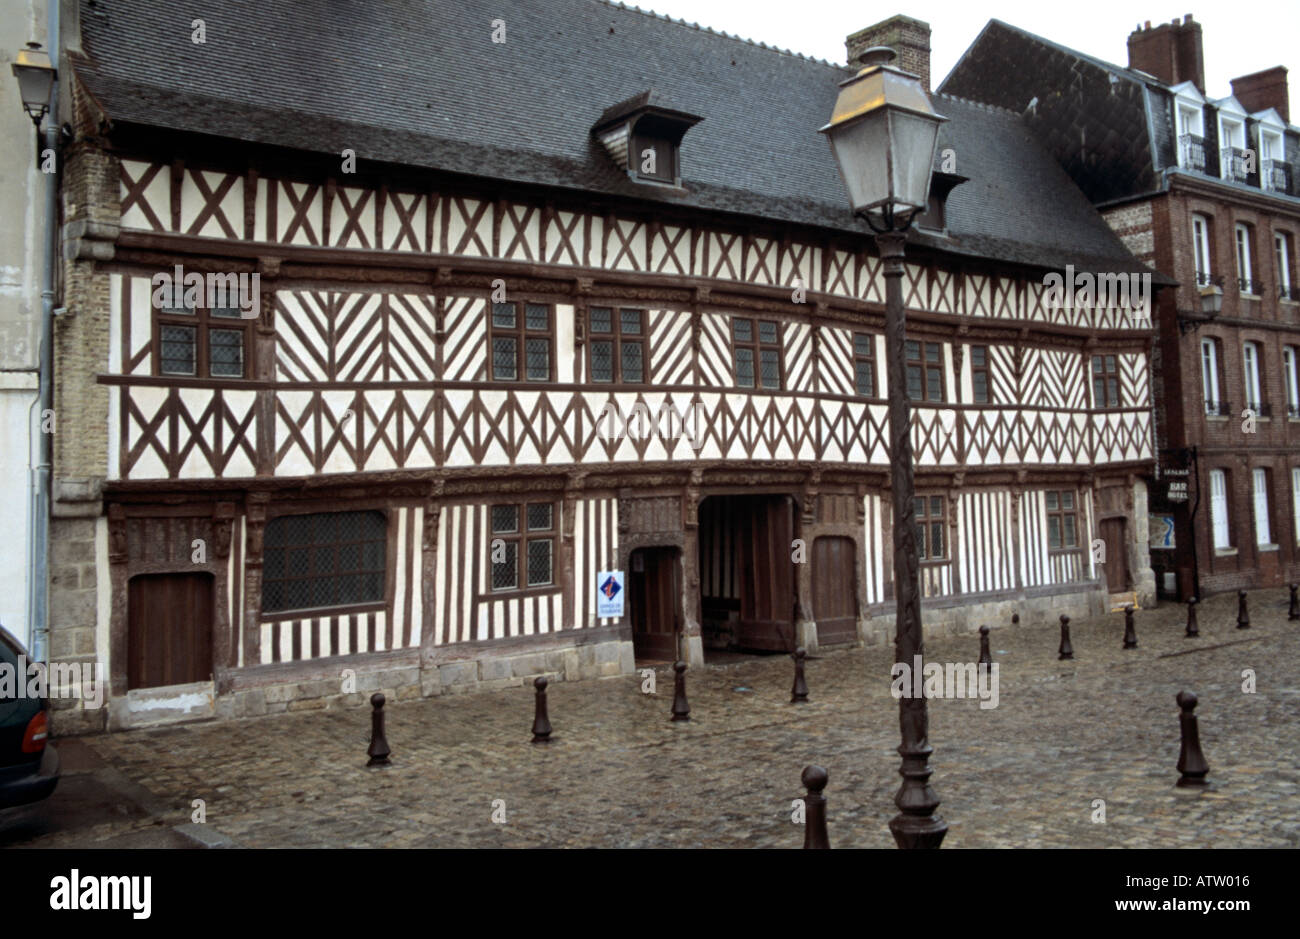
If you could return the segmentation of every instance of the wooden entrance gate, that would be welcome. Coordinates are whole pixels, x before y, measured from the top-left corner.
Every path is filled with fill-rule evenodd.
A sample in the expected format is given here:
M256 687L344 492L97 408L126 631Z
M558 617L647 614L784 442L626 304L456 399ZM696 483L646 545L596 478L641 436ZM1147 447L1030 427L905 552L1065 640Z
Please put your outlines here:
M812 612L816 622L818 644L851 643L857 639L856 555L854 540L840 536L819 538L814 542L812 578Z
M629 587L628 598L632 623L634 654L640 660L672 662L678 658L678 636L681 630L681 608L680 549L671 547L651 547L634 550L630 558Z
M1116 593L1128 590L1131 586L1128 569L1127 547L1125 536L1125 518L1110 518L1100 521L1100 532L1105 545L1105 560L1104 567L1109 592Z
M128 592L127 676L129 689L158 687L210 680L213 674L212 645L214 579L210 573L174 573L136 576L129 581Z
M702 606L707 626L711 620L730 632L729 646L752 651L794 651L794 570L792 557L793 507L791 499L783 495L759 495L755 496L715 496L705 499L700 506L700 559Z

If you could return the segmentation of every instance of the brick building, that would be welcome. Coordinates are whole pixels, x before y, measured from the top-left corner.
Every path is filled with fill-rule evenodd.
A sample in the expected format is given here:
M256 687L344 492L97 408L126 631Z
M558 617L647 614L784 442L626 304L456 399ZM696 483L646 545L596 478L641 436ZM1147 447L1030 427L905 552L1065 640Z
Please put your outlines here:
M339 678L409 697L633 671L636 661L707 661L714 649L772 650L886 640L893 622L881 263L865 223L853 219L821 126L850 70L597 0L354 7L344 30L328 4L211 2L204 8L205 43L140 0L78 5L66 66L73 104L65 199L68 315L59 321L57 407L65 416L55 452L56 540L70 563L55 565L53 655L105 661L111 684L107 726L358 703ZM1051 306L1044 277L1068 266L1122 276L1148 274L1014 112L938 95L942 126L931 207L909 234L905 290L926 630L973 630L983 623L1097 613L1119 596L1151 600L1145 477L1150 472L1149 309ZM178 266L197 275L259 277L260 299L248 308L154 291ZM927 75L928 26L905 22L904 56ZM626 575L624 614L599 605L611 571ZM62 710L60 729L103 727L102 714ZM691 437L646 422L667 408L690 422Z
M1226 97L1206 97L1201 27L1191 17L1136 29L1128 38L1129 68L1118 67L992 20L943 82L942 90L1024 112L1027 122L1135 254L1180 283L1157 303L1158 338L1152 357L1159 457L1151 480L1152 562L1162 593L1179 598L1247 587L1275 586L1300 577L1300 256L1300 129L1290 123L1286 68L1277 67L1235 79ZM1212 317L1203 313L1202 292L1212 286L1222 290L1222 310Z

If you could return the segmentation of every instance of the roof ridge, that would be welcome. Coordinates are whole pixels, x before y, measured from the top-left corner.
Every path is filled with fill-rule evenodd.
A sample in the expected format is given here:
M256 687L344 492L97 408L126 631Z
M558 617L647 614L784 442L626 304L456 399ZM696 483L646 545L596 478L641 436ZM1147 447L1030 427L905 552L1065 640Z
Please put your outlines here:
M850 66L836 63L795 51L744 38L738 34L729 34L695 22L688 22L684 19L676 19L666 14L662 14L617 0L596 0L594 1L615 8L647 16L742 43L748 46L843 70Z

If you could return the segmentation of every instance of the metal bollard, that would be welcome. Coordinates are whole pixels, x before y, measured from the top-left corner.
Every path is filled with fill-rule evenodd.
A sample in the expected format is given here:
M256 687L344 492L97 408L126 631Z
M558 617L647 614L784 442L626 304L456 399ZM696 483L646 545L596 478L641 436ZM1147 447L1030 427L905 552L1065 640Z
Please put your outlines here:
M535 692L535 716L532 728L533 737L531 742L535 744L544 744L549 742L552 731L552 726L549 720L548 706L546 690L548 683L548 679L542 675L534 680Z
M1293 621L1300 620L1300 599L1297 594L1298 589L1300 589L1300 585L1294 584L1289 585L1290 595L1290 603L1288 613L1288 620Z
M671 721L690 721L690 708L687 701L685 683L685 673L688 665L684 662L679 661L674 664L675 680L674 697L671 712Z
M1060 617L1061 633L1061 637L1058 660L1072 660L1074 657L1069 632L1069 617L1063 613Z
M1179 760L1176 768L1182 773L1176 785L1180 787L1199 787L1207 785L1205 777L1210 769L1200 748L1197 717L1192 713L1198 702L1197 696L1193 693L1184 691L1176 694L1176 700L1180 708L1180 721L1181 743Z
M1196 609L1198 602L1197 597L1190 597L1187 603L1188 610L1185 634L1185 638L1195 638L1199 637L1199 633Z
M1136 649L1138 645L1135 629L1135 618L1134 608L1131 604L1125 607L1125 632L1123 642L1123 649Z
M805 666L806 650L801 647L797 647L793 655L795 666L795 672L792 692L791 703L807 703L809 699L805 675Z
M989 641L989 635L990 631L988 625L984 625L979 628L980 642L980 649L978 665L983 666L991 666L992 662Z
M376 693L371 696L372 712L372 728L371 739L368 749L369 760L366 766L388 766L391 762L389 758L391 751L385 736L385 715L384 708L386 699L382 693Z
M1238 594L1239 600L1239 604L1237 622L1237 629L1245 629L1250 627L1250 623L1247 602L1247 592L1244 590L1239 590Z
M814 765L809 765L802 771L801 780L807 791L804 801L805 807L805 832L804 849L830 849L826 819L826 801L822 793L828 781L828 773L824 768Z

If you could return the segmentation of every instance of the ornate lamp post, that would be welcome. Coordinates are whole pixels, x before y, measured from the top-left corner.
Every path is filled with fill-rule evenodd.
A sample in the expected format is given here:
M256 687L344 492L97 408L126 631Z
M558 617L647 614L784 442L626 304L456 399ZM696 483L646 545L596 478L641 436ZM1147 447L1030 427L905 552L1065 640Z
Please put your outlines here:
M939 124L946 119L935 113L918 77L890 66L897 53L881 46L864 52L865 68L842 84L830 123L824 127L855 213L865 218L876 235L886 286L886 358L888 382L896 613L896 661L914 669L923 650L918 558L915 534L914 478L909 406L906 394L904 358L905 324L901 287L905 233L914 218L927 204ZM935 812L940 802L929 784L928 712L925 697L903 697L899 700L903 782L894 800L900 812L889 824L899 848L938 848L948 826Z

